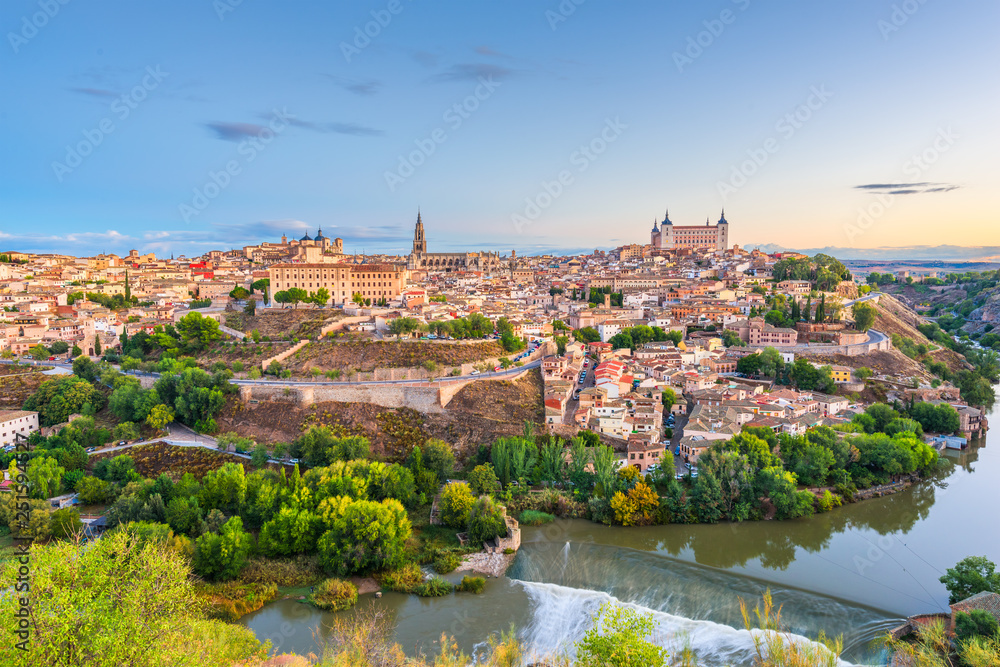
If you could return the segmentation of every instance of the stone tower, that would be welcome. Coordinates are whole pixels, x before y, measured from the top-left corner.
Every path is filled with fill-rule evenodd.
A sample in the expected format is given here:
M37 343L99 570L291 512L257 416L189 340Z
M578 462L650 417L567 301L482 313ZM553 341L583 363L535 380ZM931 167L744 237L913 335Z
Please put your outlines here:
M419 254L426 253L426 242L424 234L424 229L420 213L418 209L418 216L415 228L412 252L414 254Z

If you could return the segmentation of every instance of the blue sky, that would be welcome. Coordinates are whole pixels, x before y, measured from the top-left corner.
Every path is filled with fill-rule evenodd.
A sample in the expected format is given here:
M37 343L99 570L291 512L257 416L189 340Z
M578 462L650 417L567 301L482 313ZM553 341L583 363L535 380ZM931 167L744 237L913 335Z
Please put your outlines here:
M5 93L0 101L0 249L86 253L137 249L188 255L322 229L326 235L344 237L347 251L407 252L418 205L423 214L430 250L515 248L522 254L647 242L649 229L667 206L675 224L700 224L725 206L734 241L806 248L929 245L1000 245L997 92L997 2L958 0L783 2L717 0L696 3L592 0L473 2L398 0L351 2L236 0L101 0L6 0L0 7L0 84Z

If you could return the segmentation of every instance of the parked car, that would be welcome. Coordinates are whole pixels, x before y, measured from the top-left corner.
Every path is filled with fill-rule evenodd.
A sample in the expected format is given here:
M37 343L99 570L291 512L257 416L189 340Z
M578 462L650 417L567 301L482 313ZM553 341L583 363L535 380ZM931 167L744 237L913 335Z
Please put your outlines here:
M479 375L480 373L480 371L476 370L472 370L474 371L471 371L470 375Z
M296 458L294 458L289 461L292 464L296 464L300 463L300 459Z
M124 440L122 440L117 443L118 446L123 446L127 444L128 443Z
M494 369L494 371L498 371L502 370L502 367L500 366L495 366Z

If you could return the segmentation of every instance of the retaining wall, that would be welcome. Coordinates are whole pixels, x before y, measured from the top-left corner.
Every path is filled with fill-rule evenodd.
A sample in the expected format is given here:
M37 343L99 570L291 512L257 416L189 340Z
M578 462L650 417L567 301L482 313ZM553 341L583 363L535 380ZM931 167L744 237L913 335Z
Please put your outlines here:
M310 342L307 340L300 340L297 344L274 356L265 359L261 361L261 369L264 370L273 362L277 361L279 363L299 350Z
M239 385L240 399L245 402L253 400L286 401L305 407L317 402L364 402L391 408L408 407L424 413L440 413L463 387L472 382L505 380L514 381L524 376L531 369L525 369L519 373L497 377L465 378L432 382L368 384L317 384L313 386L298 384L283 384L269 383L265 384Z

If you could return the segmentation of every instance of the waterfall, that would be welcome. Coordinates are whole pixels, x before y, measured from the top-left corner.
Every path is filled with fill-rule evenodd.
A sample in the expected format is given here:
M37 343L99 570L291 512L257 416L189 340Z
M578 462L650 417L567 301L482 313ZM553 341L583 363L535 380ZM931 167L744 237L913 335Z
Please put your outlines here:
M632 609L639 613L652 616L657 625L652 641L668 650L672 657L688 646L696 653L698 664L708 667L749 666L753 664L754 648L753 636L765 631L740 629L707 620L694 620L634 604L624 603L603 592L573 588L553 584L521 581L517 583L523 587L532 605L531 617L522 634L528 648L539 656L552 655L560 652L572 654L574 643L583 638L600 606L609 601ZM788 640L798 643L815 644L812 640L800 635L788 634ZM851 663L840 661L841 667L850 667Z

